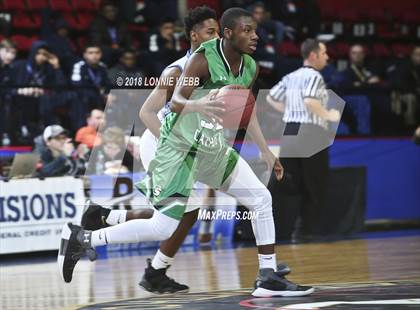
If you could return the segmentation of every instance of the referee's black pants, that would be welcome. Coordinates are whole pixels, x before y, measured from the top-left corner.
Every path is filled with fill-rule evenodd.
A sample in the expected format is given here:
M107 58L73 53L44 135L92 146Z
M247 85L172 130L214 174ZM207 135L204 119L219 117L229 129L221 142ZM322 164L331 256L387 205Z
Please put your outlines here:
M297 233L304 236L315 235L323 235L322 218L327 215L325 213L327 197L329 165L329 156L328 147L322 150L309 157L288 157L295 152L298 144L305 144L307 148L319 149L318 144L328 145L328 134L326 130L319 126L310 124L305 124L287 123L285 131L285 135L282 139L281 146L280 160L285 170L285 175L282 181L278 182L272 174L268 187L272 194L273 198L273 208L282 208L275 197L279 195L300 195L299 217L300 223ZM301 138L296 135L298 130L304 133ZM287 153L287 157L281 157Z

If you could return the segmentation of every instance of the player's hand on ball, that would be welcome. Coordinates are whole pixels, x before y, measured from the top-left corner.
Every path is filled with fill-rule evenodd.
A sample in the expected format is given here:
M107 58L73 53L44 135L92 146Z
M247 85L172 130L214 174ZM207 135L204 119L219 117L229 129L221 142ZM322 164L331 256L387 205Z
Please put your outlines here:
M338 110L334 109L330 109L328 112L328 120L332 122L338 122L340 119L340 112Z
M224 112L225 112L224 106L224 102L215 100L215 98L219 90L217 89L213 89L205 96L196 101L196 105L194 110L203 114L210 118L214 118L217 122L222 123L223 123L223 119L218 115Z

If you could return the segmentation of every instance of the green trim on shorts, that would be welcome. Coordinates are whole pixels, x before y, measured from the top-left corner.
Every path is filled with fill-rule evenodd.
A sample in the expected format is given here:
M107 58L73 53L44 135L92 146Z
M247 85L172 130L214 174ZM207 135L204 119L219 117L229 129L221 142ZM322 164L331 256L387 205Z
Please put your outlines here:
M228 155L229 157L225 172L223 176L222 182L222 186L232 173L234 169L235 168L239 158L239 154L238 153L235 149L231 148L229 148L229 153Z
M155 209L163 214L172 218L176 220L181 220L185 212L186 208L186 203L183 202L175 197L173 197L173 201L166 205L152 205ZM150 178L146 182L142 181L134 183L134 187L136 188L148 198L151 199L151 187L150 189L151 182L151 178L147 175L145 179ZM145 185L145 183L149 185L149 187ZM187 199L184 197L180 198L183 199Z
M181 220L184 214L186 209L186 205L183 203L177 200L166 206L159 206L155 207L158 211L167 216L179 221Z

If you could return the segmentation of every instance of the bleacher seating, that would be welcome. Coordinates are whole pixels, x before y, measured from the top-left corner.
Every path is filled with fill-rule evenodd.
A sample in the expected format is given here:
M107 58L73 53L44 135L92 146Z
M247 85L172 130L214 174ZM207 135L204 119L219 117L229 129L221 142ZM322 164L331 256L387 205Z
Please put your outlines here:
M72 0L71 2L72 6L76 11L81 12L88 12L93 13L98 9L95 3L91 1L81 0Z
M29 37L22 35L18 34L16 35L12 35L11 38L14 42L16 42L18 49L24 51L28 51L31 47L33 42L39 39L39 36L33 36Z
M39 28L41 25L41 18L39 15L35 14L30 14L22 12L18 12L13 15L13 17L12 24L15 29L30 29Z
M73 11L73 9L69 2L66 0L50 0L50 5L52 10L63 12L69 12Z
M46 7L48 7L48 1L46 0L28 0L26 1L28 10L33 11L37 11L42 9Z
M366 40L372 49L373 56L386 58L406 56L414 43L409 40L415 35L419 40L420 32L420 6L416 0L395 1L389 0L318 0L321 11L323 31L335 33L337 38L329 49L331 55L334 59L347 58L349 43ZM27 50L27 45L37 33L41 22L40 10L49 6L52 10L60 12L71 28L78 34L73 36L75 42L80 35L85 36L91 22L97 11L100 1L86 0L0 0L0 11L12 12L12 34L18 35L18 45L23 51ZM285 42L278 49L283 56L290 57L299 57L298 44L290 42ZM187 4L189 8L205 4L212 6L220 15L220 0L188 0ZM132 24L129 29L140 36L149 30L146 25L140 25Z
M22 0L3 0L3 8L4 10L13 11L25 11L26 9L25 2Z

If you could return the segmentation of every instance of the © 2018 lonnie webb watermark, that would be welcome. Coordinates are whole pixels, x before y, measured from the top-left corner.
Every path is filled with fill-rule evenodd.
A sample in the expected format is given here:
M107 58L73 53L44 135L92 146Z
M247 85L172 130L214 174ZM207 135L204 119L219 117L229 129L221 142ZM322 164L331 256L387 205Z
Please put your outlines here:
M198 220L233 220L231 219L240 220L253 220L257 218L258 216L258 211L248 211L226 210L221 210L223 209L214 210L200 209L199 212L198 216Z
M148 87L154 87L159 85L168 87L171 86L199 86L201 80L197 77L151 77L122 77L120 76L116 78L116 85L120 87L133 87L137 86Z

